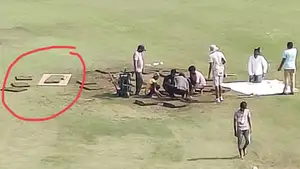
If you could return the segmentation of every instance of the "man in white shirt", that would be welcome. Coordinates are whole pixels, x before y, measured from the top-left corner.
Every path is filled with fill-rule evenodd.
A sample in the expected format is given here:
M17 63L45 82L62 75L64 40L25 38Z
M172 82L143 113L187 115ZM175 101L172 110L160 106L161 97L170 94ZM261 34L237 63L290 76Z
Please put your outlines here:
M223 82L225 75L225 67L226 59L224 55L219 49L216 45L211 45L209 49L210 50L209 61L209 68L208 79L210 79L210 75L212 72L213 80L213 84L215 87L216 102L218 102L218 103L223 101L222 93L222 89L221 85Z
M200 71L196 70L196 67L192 65L188 69L190 76L189 81L190 79L190 91L191 95L193 93L195 89L199 89L202 90L206 85L206 80L204 76Z
M295 79L296 67L297 49L293 47L293 43L292 42L288 42L287 44L287 48L284 52L283 54L281 63L278 69L278 71L281 71L282 67L284 67L284 85L283 94L286 94L287 86L288 88L288 82L290 78L290 87L291 91L290 94L294 95Z
M136 90L135 94L138 95L139 95L140 91L141 91L143 83L143 78L142 74L144 69L144 53L146 50L144 46L143 45L139 45L136 52L133 54L133 58L134 70L136 77Z
M249 82L256 83L261 83L264 77L268 70L268 64L265 58L261 55L260 54L260 48L256 48L255 50L254 48L254 53L253 55L249 57L248 66Z

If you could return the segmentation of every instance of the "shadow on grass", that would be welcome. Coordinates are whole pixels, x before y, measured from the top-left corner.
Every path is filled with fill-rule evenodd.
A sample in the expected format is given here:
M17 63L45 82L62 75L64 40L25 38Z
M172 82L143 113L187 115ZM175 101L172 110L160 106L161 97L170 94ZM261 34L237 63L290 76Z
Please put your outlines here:
M187 159L187 161L192 161L207 160L230 160L237 159L240 157L238 156L233 156L229 157L209 157L199 158L195 158Z

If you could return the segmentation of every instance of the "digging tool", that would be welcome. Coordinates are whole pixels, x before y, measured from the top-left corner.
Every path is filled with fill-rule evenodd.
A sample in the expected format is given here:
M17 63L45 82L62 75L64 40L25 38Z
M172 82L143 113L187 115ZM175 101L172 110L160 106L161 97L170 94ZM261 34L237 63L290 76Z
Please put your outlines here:
M111 73L109 71L108 73L110 77L111 82L114 86L116 90L117 91L121 90L120 89L116 83Z

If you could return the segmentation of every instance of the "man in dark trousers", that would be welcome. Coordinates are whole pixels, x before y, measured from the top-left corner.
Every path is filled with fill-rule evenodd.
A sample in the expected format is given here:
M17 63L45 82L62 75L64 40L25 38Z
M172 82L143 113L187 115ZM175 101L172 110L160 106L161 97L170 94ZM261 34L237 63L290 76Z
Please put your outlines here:
M135 94L138 95L139 95L143 85L143 78L142 74L144 70L144 53L146 50L144 46L143 45L139 45L136 51L133 55L134 73L135 71L136 79L136 90Z
M169 92L170 97L175 97L174 92L176 90L175 83L175 78L174 80L176 73L176 69L172 69L169 75L165 76L162 76L164 77L163 86L163 87L168 94Z
M234 134L236 138L237 136L238 145L238 149L241 160L247 153L247 148L250 143L250 135L252 132L252 125L251 114L249 109L247 109L247 103L244 101L240 103L240 107L239 110L234 113ZM242 141L244 137L245 139L245 143L246 144L242 145Z

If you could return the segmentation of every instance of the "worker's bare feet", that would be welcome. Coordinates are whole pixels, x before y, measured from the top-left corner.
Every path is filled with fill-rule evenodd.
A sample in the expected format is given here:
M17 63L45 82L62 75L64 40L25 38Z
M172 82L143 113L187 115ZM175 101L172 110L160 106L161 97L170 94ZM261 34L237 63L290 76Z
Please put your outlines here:
M246 156L248 154L247 149L243 149L243 156Z

